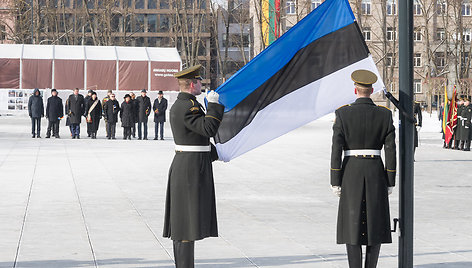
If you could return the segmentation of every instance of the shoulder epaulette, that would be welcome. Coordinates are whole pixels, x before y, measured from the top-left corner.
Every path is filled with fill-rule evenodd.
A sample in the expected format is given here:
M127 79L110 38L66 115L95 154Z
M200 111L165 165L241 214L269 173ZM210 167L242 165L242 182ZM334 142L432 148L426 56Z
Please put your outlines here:
M385 106L379 105L376 106L381 107L382 107L389 110L390 112L391 110L391 109Z
M337 108L338 109L348 106L351 106L351 104L346 104L344 105L343 105Z

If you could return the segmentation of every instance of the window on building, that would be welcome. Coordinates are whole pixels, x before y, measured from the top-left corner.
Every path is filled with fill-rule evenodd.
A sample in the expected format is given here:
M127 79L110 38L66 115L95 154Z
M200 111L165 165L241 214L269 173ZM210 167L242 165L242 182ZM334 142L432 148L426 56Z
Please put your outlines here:
M446 0L437 0L436 5L436 11L437 15L445 15L447 10L447 4Z
M462 16L471 16L471 4L468 0L464 0L464 2L462 4Z
M469 59L469 52L464 52L462 53L461 54L461 68L464 69L470 66Z
M370 15L371 13L371 0L362 0L361 5L361 10L363 15Z
M371 28L369 27L364 27L363 30L363 35L365 39L365 41L371 41Z
M321 6L322 0L311 0L311 10L312 10L316 9L320 4Z
M135 0L135 9L144 9L144 0Z
M446 63L445 53L443 52L436 52L435 55L435 62L436 66L440 68L445 67Z
M144 26L145 16L142 14L137 14L139 15L135 15L135 23L134 32L144 32Z
M95 7L95 1L93 0L89 1L87 1L87 8L92 9Z
M387 11L387 15L396 15L396 3L395 1L397 0L388 0L387 3L387 7L386 5Z
M414 16L415 15L422 15L422 6L420 2L418 1L420 0L415 0L413 6L414 4L413 9Z
M392 41L396 40L396 29L393 27L387 27L387 29L386 36L388 41Z
M157 0L148 0L148 9L156 9L157 7ZM155 43L154 40L153 42Z
M421 53L415 53L414 55L413 62L414 67L421 67Z
M159 27L158 31L161 32L168 32L170 28L169 21L169 15L165 14L161 14L159 17Z
M117 14L113 14L111 21L112 32L121 32L120 29L120 21L121 15Z
M421 80L419 79L414 79L414 93L418 94L421 93L422 93L421 82Z
M169 0L160 0L159 3L160 9L169 9L170 5L169 4Z
M392 53L387 53L387 55L385 59L385 65L388 67L392 67L396 65L395 62L395 55Z
M148 16L147 14L147 32L157 32L157 15L153 14L149 14Z
M2 24L0 26L0 40L5 40L6 38L6 26Z
M419 28L415 28L413 34L414 41L420 41L422 40L422 36L421 29Z
M286 10L287 8L286 13L289 14L296 14L296 10L295 1L293 0L287 0L286 5Z
M443 28L437 28L436 31L436 40L440 41L445 40L446 32L445 34L445 29Z
M466 42L471 42L471 37L472 39L471 33L471 29L469 28L464 28L463 31L463 40Z

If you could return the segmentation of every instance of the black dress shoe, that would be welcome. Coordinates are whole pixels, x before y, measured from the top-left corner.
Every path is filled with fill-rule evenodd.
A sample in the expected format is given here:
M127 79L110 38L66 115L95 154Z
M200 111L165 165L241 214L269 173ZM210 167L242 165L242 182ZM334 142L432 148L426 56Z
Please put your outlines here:
M163 136L162 138L161 136L160 140L164 140Z
M138 140L142 140L139 136L138 139Z
M78 135L75 137L78 139L80 139L80 136Z
M40 135L37 135L36 138L41 138Z
M116 137L112 137L113 140L116 140Z
M72 139L75 139L77 137L74 135L73 134Z
M143 138L143 140L148 140L148 138Z
M56 140L57 139L60 139L60 136L59 135L55 135Z
M35 138L36 137L34 133L32 136L32 138Z
M48 138L46 139L50 138L50 135L48 135L44 138Z
M154 140L158 140L157 136L156 138L155 136Z

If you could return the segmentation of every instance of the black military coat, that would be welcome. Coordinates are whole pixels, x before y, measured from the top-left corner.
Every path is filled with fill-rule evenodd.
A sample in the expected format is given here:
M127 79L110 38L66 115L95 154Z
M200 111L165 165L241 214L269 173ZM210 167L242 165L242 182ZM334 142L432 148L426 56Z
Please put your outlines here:
M122 127L133 127L134 123L135 125L134 116L135 111L133 103L130 99L130 102L123 101L121 105L120 114L121 121L122 123Z
M167 99L163 98L162 99L160 103L158 98L156 98L154 102L153 108L154 114L154 122L164 122L166 121L166 117L167 103L168 105Z
M146 122L148 121L148 117L151 112L152 107L151 106L151 102L149 97L148 96L142 97L143 96L138 96L136 99L137 110L138 112L137 116L138 122Z
M116 100L114 100L108 99L103 106L103 113L105 118L108 123L117 123L118 121L118 114L120 110L120 106L118 101Z
M176 240L186 240L193 241L218 236L215 194L212 166L212 161L217 159L216 148L212 145L212 152L176 152L172 163L169 172L166 200L164 229L163 236ZM170 122L175 144L180 145L210 145L210 138L216 134L223 116L224 106L209 102L206 115L200 104L192 94L180 92L170 111Z
M64 114L63 107L62 99L60 97L56 96L52 96L48 98L46 108L46 116L50 122L56 122L61 118L62 118Z
M416 126L421 127L422 127L422 114L421 107L419 103L415 103L414 106L414 114L415 122ZM418 131L416 127L415 126L414 133L414 147L418 147Z
M81 117L84 115L85 111L85 103L84 96L80 94L78 94L77 98L72 94L71 94L68 99L69 100L68 105L68 109L67 113L69 116L71 125L72 124L80 124L81 122Z
M336 118L333 127L333 138L331 160L331 186L341 186L341 194L339 205L337 231L337 244L363 245L374 245L382 243L391 243L390 216L389 210L388 187L395 185L396 161L395 129L393 125L392 115L389 109L375 105L370 98L359 98L354 103L342 107L336 110ZM385 151L385 168L380 156L351 156L342 158L343 150L370 149L381 150L383 146Z
M464 106L462 113L463 121L464 122L463 124L464 126L462 130L461 140L466 141L470 140L472 136L471 130L472 110L472 104L467 105L469 106Z
M460 141L462 137L462 132L463 128L462 121L462 113L464 105L458 105L457 108L457 122L456 126L454 130L454 140Z

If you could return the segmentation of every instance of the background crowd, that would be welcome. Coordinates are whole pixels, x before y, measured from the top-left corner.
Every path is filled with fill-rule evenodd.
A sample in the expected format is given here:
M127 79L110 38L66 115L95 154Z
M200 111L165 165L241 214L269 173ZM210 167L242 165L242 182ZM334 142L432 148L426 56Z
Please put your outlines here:
M46 134L46 138L54 137L60 139L59 130L60 120L66 116L66 125L70 130L72 139L80 139L82 116L86 122L88 138L96 139L101 119L104 119L107 139L116 139L116 126L121 120L121 126L123 129L123 139L131 140L132 137L145 140L148 140L148 117L154 113L155 133L154 140L159 139L164 140L164 123L166 120L167 100L163 96L163 92L159 91L158 96L152 105L145 89L141 90L141 96L136 97L134 93L126 94L122 103L120 104L115 95L110 89L103 100L99 100L96 92L90 89L85 97L80 93L77 87L67 99L64 106L62 100L55 89L51 89L51 96L47 100L46 109L44 109L43 100L39 90L35 89L28 103L28 109L32 124L32 138L41 138L41 118L45 116L48 121L48 125Z

